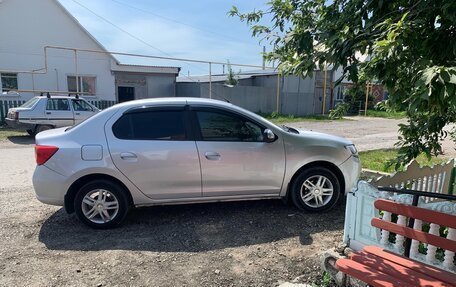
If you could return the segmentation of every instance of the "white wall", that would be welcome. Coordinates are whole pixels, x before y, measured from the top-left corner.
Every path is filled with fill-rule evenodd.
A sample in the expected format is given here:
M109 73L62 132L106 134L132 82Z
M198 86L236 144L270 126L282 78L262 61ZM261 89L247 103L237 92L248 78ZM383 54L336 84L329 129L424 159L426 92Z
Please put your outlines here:
M0 71L6 72L10 71L39 69L44 67L44 46L50 45L99 50L103 50L63 9L55 0L1 0L0 5ZM56 90L67 91L67 75L75 75L75 65L74 52L58 50L48 50L48 70L46 74L28 74L22 73L18 74L18 88L25 90ZM114 76L110 70L112 58L108 55L78 52L78 75L96 76L96 99L115 100L115 91ZM21 99L27 100L34 95L31 93L21 93Z

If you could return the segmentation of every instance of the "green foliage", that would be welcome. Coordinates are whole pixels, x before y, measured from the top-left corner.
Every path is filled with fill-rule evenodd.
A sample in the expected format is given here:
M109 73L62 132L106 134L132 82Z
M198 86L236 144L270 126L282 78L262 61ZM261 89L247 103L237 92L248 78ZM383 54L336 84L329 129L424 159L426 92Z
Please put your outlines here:
M315 282L310 285L313 287L328 287L334 285L334 283L332 279L331 274L325 271L322 276L321 280L318 281L320 282Z
M341 103L337 105L336 106L333 110L330 110L329 114L329 118L334 120L335 119L340 119L347 115L348 111L350 107L349 103Z
M355 85L347 90L344 98L344 102L349 104L348 114L358 114L360 110L364 110L365 106L366 95L365 93L366 89L359 85ZM374 105L375 98L372 94L368 94L368 109L373 109Z
M402 119L406 117L406 116L405 112L386 111L378 110L368 110L367 112L367 116L370 117L375 117L391 119Z
M446 124L455 122L456 98L456 1L436 0L431 1L379 0L370 1L358 0L333 1L315 0L271 0L268 9L242 14L234 6L228 15L236 16L250 25L253 35L269 41L275 49L265 56L270 61L278 61L282 74L308 75L323 65L331 65L336 69L341 67L346 78L358 84L373 81L383 84L390 94L389 98L391 106L396 110L404 108L409 119L408 123L401 126L400 131L402 135L398 144L400 154L398 167L424 152L428 156L439 154L441 150L439 140L448 134L442 130ZM264 15L272 16L272 22L269 26L262 25ZM456 135L454 128L451 132Z
M259 115L271 121L276 124L281 124L294 122L313 121L326 121L330 120L328 116L320 115L302 116L286 115L280 114L276 112L268 113L261 113L260 111Z
M367 169L385 172L394 172L394 168L392 163L396 163L398 156L398 150L390 149L378 149L380 150L363 151L359 153L360 159L361 159L362 167ZM445 163L448 160L445 158L437 157L433 157L429 160L425 154L420 154L416 159L420 166L432 166L432 165ZM400 169L401 171L404 167L402 165Z
M225 82L225 84L232 86L236 86L238 84L239 80L238 81L239 77L238 74L236 74L232 68L230 63L228 59L227 64L228 73L227 78Z

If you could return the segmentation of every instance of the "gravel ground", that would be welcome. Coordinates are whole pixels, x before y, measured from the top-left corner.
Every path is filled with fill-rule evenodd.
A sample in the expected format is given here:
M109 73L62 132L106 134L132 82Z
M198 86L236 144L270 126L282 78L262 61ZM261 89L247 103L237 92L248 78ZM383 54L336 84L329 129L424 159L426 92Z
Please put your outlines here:
M284 282L318 283L322 274L319 264L319 258L324 251L339 244L342 238L344 217L344 203L340 204L330 212L322 214L306 214L279 201L253 201L237 203L221 203L143 208L132 210L123 226L113 230L100 231L87 228L74 217L66 214L62 208L42 204L35 199L31 181L34 164L33 143L28 137L12 137L0 143L0 286L277 286ZM401 121L380 119L361 119L348 121L291 123L291 126L342 135L354 141L360 150L392 147L397 137L397 124Z

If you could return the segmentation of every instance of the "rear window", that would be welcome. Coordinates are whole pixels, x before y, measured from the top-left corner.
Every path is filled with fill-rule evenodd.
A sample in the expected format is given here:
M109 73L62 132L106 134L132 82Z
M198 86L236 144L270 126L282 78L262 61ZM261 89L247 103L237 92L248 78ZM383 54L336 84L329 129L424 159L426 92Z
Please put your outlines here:
M165 111L150 111L130 113L124 115L113 125L112 129L115 136L120 139L133 140L187 140L187 135L185 129L183 111L174 111L169 110Z
M21 107L24 108L30 108L34 106L39 100L38 96L33 98L24 103Z

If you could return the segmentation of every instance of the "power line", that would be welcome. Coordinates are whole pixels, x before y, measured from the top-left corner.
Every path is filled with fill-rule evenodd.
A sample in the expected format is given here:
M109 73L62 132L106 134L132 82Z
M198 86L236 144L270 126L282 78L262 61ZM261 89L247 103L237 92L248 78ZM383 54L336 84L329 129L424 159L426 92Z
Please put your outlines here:
M140 38L131 33L117 25L111 21L100 15L78 1L76 0L71 0L75 3L82 7L88 11L92 14L106 22L122 32L130 36L131 37L147 46L152 48L170 57L174 57L172 55L154 46ZM198 69L206 72L206 70L198 66L187 63L186 64L187 66L191 66Z
M132 34L126 30L115 24L109 20L96 13L92 10L86 6L82 4L76 0L71 0L75 3L82 7L88 11L92 14L106 22L121 31L140 42L147 46L156 50L164 54L172 57L171 55L160 49L152 45L138 37Z
M252 43L246 42L243 40L227 35L223 35L219 33L206 29L201 28L196 26L185 23L171 18L160 15L151 11L140 8L117 0L111 0L111 1L130 8L136 10L140 11L144 13L150 14L162 19L182 25L190 27L194 29L202 31L208 33L226 38L229 38L236 41L255 46L259 46L257 45Z
M170 57L174 57L173 56L166 52L152 45L138 37L129 32L115 24L114 23L98 14L86 6L82 4L76 0L72 0L73 2L82 7L88 11L92 14L106 22L126 34L140 42ZM206 70L201 68L198 66L186 63L186 65L195 67L195 68L206 71ZM196 82L195 80L186 75L183 76L194 82Z

